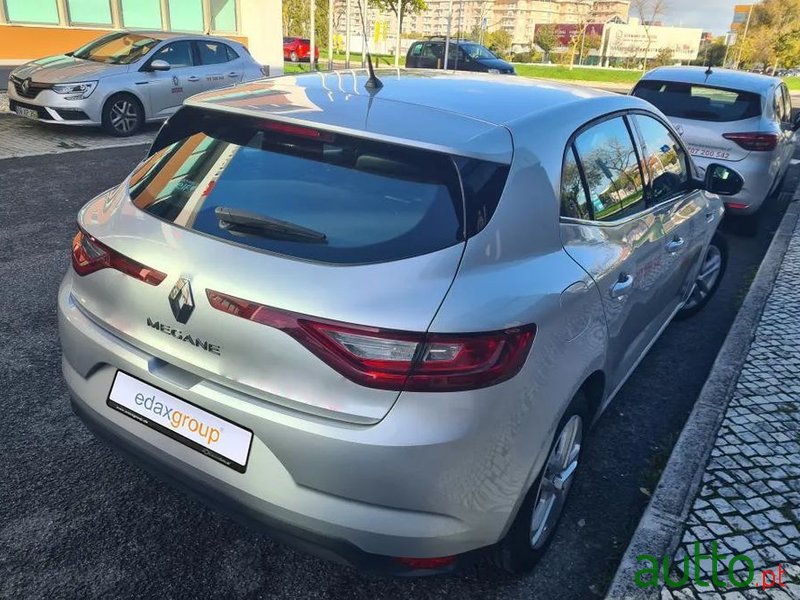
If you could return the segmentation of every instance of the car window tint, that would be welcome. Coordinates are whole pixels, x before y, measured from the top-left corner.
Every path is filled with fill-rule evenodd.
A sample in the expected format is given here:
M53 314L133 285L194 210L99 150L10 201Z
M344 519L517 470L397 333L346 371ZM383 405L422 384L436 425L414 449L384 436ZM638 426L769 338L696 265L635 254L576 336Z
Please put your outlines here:
M497 205L508 171L505 165L458 158L458 165L451 155L325 132L310 136L271 128L265 120L188 108L181 109L159 133L149 157L129 179L130 198L138 208L167 221L233 243L302 259L341 264L375 263L418 256L458 244L485 224ZM268 219L276 219L325 234L323 243L264 235L249 235L221 226L215 210L220 207L242 211Z
M197 46L199 51L201 64L205 65L209 65L225 63L229 60L225 45L218 42L198 42Z
M167 62L174 68L193 66L193 62L191 48L191 44L188 40L171 43L157 51L153 57L153 60L163 60Z
M591 219L588 200L582 178L574 152L574 148L570 146L565 155L564 163L562 172L561 189L561 215L567 217L582 219Z
M419 43L416 43L412 48L411 54L414 56L418 56L422 54L423 44Z
M761 116L761 97L757 93L678 82L669 82L654 80L647 80L638 82L633 94L652 103L666 115L680 118L716 122L729 122Z
M626 124L620 116L602 122L581 133L576 139L575 146L587 183L590 204L594 220L609 221L620 219L636 213L645 207L642 177L635 149Z
M686 156L678 141L664 125L652 117L637 114L633 116L643 140L643 160L645 167L651 174L651 185L652 203L656 204L681 194L686 190L689 179Z
M782 98L784 119L784 123L792 123L792 108L790 95L786 86L781 84L779 92Z
M224 47L228 57L229 62L230 61L235 60L239 58L239 55L229 46L223 44L223 48Z

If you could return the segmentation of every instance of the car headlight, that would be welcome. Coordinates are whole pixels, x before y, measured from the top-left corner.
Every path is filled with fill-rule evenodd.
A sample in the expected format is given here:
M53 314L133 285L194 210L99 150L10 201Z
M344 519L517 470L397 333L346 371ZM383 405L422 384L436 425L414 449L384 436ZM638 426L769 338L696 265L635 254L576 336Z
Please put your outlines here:
M68 100L74 100L87 98L93 92L97 85L97 81L88 81L90 82L85 82L61 84L57 84L52 87L52 90L56 93L62 95L66 95Z
M487 72L490 73L495 74L499 74L500 72L500 70L495 68L489 68Z

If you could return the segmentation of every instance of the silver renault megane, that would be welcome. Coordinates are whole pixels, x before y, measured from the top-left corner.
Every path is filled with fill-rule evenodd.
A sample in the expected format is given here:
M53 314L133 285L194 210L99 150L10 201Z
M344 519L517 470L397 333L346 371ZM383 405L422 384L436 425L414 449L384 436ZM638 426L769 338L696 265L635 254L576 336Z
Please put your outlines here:
M364 569L400 574L447 572L485 554L515 574L530 569L548 546L580 462L582 439L671 318L696 312L711 299L725 268L725 245L716 230L724 211L720 195L738 193L743 181L732 169L711 165L701 182L685 147L661 113L641 99L522 79L416 70L379 72L382 87L360 71L277 78L195 96L163 126L148 155L124 182L89 202L79 213L70 269L59 291L59 318L64 373L75 411L90 428L132 459L220 508L250 520L281 540Z
M233 40L208 36L146 31L120 31L103 36L72 52L40 59L19 66L10 73L8 91L10 110L20 116L47 123L81 126L101 125L112 135L124 137L138 133L146 122L163 120L175 112L186 98L194 94L268 76L268 68L257 63L242 44Z

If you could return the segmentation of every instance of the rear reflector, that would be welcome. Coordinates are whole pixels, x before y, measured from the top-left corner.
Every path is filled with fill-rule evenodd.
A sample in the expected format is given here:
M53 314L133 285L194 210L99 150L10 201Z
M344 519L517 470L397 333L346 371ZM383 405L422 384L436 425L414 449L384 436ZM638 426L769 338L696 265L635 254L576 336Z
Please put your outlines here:
M84 276L102 269L109 268L116 270L154 286L158 285L166 278L166 274L146 266L129 258L101 243L97 239L79 229L72 242L72 262L75 272L80 276Z
M272 308L208 289L207 296L212 307L232 315L276 328L291 336L342 375L359 384L373 388L400 391L460 391L487 387L509 379L518 373L527 358L537 328L533 325L486 333L440 334L396 331L335 322Z
M748 205L746 204L731 202L727 202L726 201L725 206L732 209L737 209L739 210L748 208Z
M395 561L407 567L414 569L435 569L445 567L454 564L457 558L456 556L449 556L445 557L423 558L401 557L394 558Z
M752 151L769 151L774 150L777 146L779 139L778 134L770 133L746 132L744 133L729 133L723 134L723 137L734 142L745 150Z

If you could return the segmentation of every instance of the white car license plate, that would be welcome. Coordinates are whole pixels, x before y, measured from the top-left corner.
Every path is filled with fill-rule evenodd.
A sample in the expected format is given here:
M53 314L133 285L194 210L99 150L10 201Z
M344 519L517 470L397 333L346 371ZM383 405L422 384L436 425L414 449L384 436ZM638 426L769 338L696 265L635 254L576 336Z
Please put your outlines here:
M117 371L107 402L109 406L145 425L162 433L241 473L245 472L253 435L251 431L163 391L121 371Z
M38 120L39 116L37 111L35 110L19 106L16 106L15 109L16 114L29 119Z

